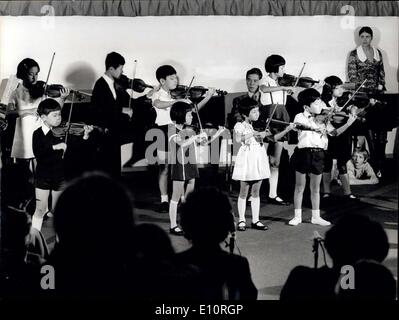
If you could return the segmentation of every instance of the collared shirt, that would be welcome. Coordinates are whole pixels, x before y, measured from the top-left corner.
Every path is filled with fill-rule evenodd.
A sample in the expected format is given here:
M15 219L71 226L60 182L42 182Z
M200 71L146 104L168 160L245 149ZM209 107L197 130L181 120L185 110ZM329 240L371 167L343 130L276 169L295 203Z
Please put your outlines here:
M269 105L273 103L274 104L278 103L279 104L285 104L285 93L282 89L281 91L277 91L268 93L261 92L261 96L260 101L262 105ZM279 86L278 82L270 77L268 74L266 77L261 80L260 81L259 86L264 85L267 87L275 87Z
M157 125L161 126L163 125L167 125L173 123L170 117L170 107L162 109L154 107L154 102L157 100L164 102L176 101L172 97L170 93L165 90L161 87L158 91L154 92L151 98L152 100L152 104L155 109L157 114L156 121L155 121Z
M43 123L41 127L42 131L43 131L44 135L48 135L47 134L50 130L50 128L46 125Z
M116 92L114 85L114 79L110 78L107 74L105 74L102 76L103 78L107 83L110 89L115 100L116 100L117 97Z
M298 143L297 147L300 149L305 148L321 148L326 150L328 146L328 138L326 134L322 134L318 132L307 130L298 130ZM302 113L300 113L295 116L294 123L299 123L307 126L311 128L323 130L327 130L328 133L334 131L334 127L329 123L327 125L321 124L316 123L313 116L306 110Z

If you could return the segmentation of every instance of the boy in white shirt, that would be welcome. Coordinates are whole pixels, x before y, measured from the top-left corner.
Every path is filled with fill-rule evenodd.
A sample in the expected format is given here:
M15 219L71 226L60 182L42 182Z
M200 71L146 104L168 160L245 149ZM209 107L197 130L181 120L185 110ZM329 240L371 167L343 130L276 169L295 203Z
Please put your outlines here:
M301 92L298 96L298 102L304 107L304 112L297 114L294 120L295 124L303 125L308 130L298 130L298 144L293 156L293 162L296 172L296 176L294 198L294 206L295 214L294 218L289 221L289 225L296 226L302 222L302 204L303 194L306 183L306 175L310 173L310 185L312 209L312 216L311 223L323 226L327 226L331 224L330 222L325 220L320 217L320 184L323 172L325 151L328 146L328 139L327 135L335 136L339 135L349 128L350 125L356 120L356 116L350 115L346 124L336 129L328 122L324 122L316 121L315 116L320 115L322 110L326 108L325 103L321 100L319 92L312 87Z

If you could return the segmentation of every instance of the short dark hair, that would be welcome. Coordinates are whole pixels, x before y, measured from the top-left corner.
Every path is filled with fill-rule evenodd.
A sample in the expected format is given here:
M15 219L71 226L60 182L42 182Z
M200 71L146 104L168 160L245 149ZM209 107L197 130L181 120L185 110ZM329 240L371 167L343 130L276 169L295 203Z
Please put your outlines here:
M325 78L321 96L323 101L327 103L332 99L332 94L334 89L339 86L343 84L342 80L338 77L333 75L326 78Z
M198 189L189 194L185 202L182 207L181 222L185 237L193 242L193 244L218 244L227 238L228 232L235 232L234 219L232 211L232 207L228 197L224 193L217 189L212 187L207 187ZM212 221L212 223L204 223L204 221Z
M239 101L238 106L238 112L242 115L248 117L249 114L251 110L257 107L259 107L259 105L257 101L249 97L246 97Z
M359 32L359 36L363 33L367 33L371 35L372 39L373 37L373 32L371 28L367 26L363 26L365 27L360 28Z
M48 116L47 115L52 112L61 110L61 106L60 105L56 100L51 98L47 98L40 102L40 103L38 107L37 112L40 115L38 116L44 115Z
M37 62L34 60L30 58L25 58L18 64L17 69L16 77L22 80L26 78L28 73L31 68L36 67L40 70L40 68Z
M320 94L316 89L312 88L307 88L299 93L298 98L298 102L300 106L310 106L310 104L314 102L322 96Z
M263 76L261 70L258 68L253 68L249 70L248 70L246 74L246 79L248 79L249 75L254 74L258 75L260 80L261 79L262 79Z
M106 71L107 70L111 67L115 68L115 69L119 67L120 65L124 65L125 64L125 60L123 56L116 52L112 52L108 54L107 54L105 62Z
M265 62L265 68L266 72L270 73L272 72L277 73L280 66L285 65L286 63L285 59L282 56L278 55L272 55L268 57Z
M159 67L158 68L156 71L156 77L159 82L160 80L161 79L166 79L167 76L173 75L177 74L177 73L174 67L170 65L163 65Z
M340 219L326 232L325 241L325 246L332 259L335 266L341 266L346 264L350 265L361 259L371 259L380 262L384 260L388 253L389 247L388 239L384 229L378 222L370 220L367 216L358 214L347 214Z
M171 120L176 122L176 124L184 124L185 122L186 114L190 111L192 111L192 105L184 102L179 101L173 104L170 110L170 114Z

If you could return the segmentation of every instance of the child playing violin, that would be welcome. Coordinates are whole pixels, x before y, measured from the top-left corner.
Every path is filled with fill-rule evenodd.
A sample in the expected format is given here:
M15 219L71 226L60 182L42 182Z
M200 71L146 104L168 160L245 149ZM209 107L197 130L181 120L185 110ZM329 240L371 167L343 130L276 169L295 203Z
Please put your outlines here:
M61 106L56 100L49 98L42 101L39 105L37 111L42 121L43 125L34 131L32 142L34 155L37 160L37 167L35 175L35 184L36 208L32 220L32 227L40 231L41 230L43 218L46 213L48 206L48 200L51 193L52 199L52 207L54 207L63 187L65 181L64 172L64 163L63 156L66 150L67 146L63 140L54 136L51 130L61 124ZM83 139L87 140L90 132L94 129L90 126L85 126Z
M281 120L287 122L291 121L289 115L285 107L286 99L286 93L291 92L294 88L287 86L280 86L278 82L278 78L283 76L285 72L285 67L286 61L281 55L270 55L265 62L265 69L268 74L260 81L259 88L261 93L260 102L265 108L265 112L261 112L261 119L265 120L270 117L275 107L274 119ZM282 205L288 205L289 203L285 201L278 196L277 191L279 172L279 167L284 141L289 139L285 136L279 141L269 143L268 152L270 160L269 197L268 202L273 204ZM278 133L282 128L278 125L271 124L270 130L274 133Z
M159 188L161 196L160 212L164 213L168 211L169 204L168 203L168 177L169 173L168 166L168 143L167 139L168 135L168 127L172 122L170 114L171 107L178 101L182 102L191 103L191 101L187 99L174 99L171 95L171 90L174 90L178 84L178 80L177 73L174 67L170 65L161 65L156 71L156 77L160 84L159 90L154 90L151 97L152 104L156 111L157 115L155 121L158 127L163 133L164 137L166 138L163 143L159 143L157 150L157 161L159 165ZM198 105L198 110L207 103L215 91L214 89L212 90L208 90L206 96Z
M177 209L178 203L183 195L185 199L188 194L194 190L195 180L198 176L198 172L195 147L197 143L208 143L208 137L206 133L202 132L197 135L193 129L186 127L191 125L193 117L192 114L192 105L184 102L179 101L174 103L170 110L170 116L173 124L169 126L169 132L175 132L169 136L170 153L171 151L170 159L171 179L173 183L173 187L172 196L169 207L170 227L170 233L174 235L183 235L183 232L177 224ZM212 140L219 136L223 129L220 128L212 138ZM186 190L184 188L186 184Z
M296 226L302 222L302 204L303 194L306 183L306 175L310 174L310 186L312 209L312 216L311 223L323 226L327 226L331 223L320 217L320 212L319 208L320 202L320 184L324 165L325 151L328 146L328 140L327 135L337 136L343 133L356 120L356 116L350 115L346 124L336 130L322 114L322 109L326 108L325 103L321 100L319 92L313 88L307 88L298 95L298 101L304 107L304 112L297 114L293 122L302 124L315 130L298 130L298 144L293 156L293 162L296 173L295 189L294 196L294 218L289 221L289 225Z
M323 176L323 188L324 190L323 199L326 199L330 197L331 189L331 174L333 163L333 159L337 159L337 165L339 176L344 192L345 197L349 199L357 199L353 194L352 196L346 164L351 157L351 137L349 131L346 132L337 137L331 136L328 137L328 148L325 154ZM342 80L336 76L330 76L325 79L321 98L325 103L331 112L338 112L342 110L337 103L337 98L340 98L343 94ZM342 125L333 125L337 128Z
M252 228L259 230L266 230L269 228L259 221L260 201L259 192L263 180L270 177L269 163L265 148L263 145L263 138L272 136L271 131L263 131L261 132L253 130L252 123L258 120L259 116L259 107L257 101L249 97L245 97L240 101L238 109L244 121L236 123L234 127L234 132L237 142L242 144L237 154L233 172L232 179L240 181L240 193L237 201L239 220L237 227L237 231L246 231L246 225L245 213L246 205L246 201L249 189L251 186L251 192ZM279 139L295 127L291 123L287 128L273 137L274 141Z

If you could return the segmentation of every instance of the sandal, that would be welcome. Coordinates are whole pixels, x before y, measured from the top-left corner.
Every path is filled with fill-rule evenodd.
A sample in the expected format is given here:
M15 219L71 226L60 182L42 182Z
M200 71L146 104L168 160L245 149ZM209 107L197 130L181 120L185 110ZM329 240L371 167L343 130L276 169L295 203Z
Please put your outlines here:
M239 221L237 224L237 230L240 231L246 231L246 225L245 221Z
M255 222L257 223L251 223L251 227L254 229L259 230L268 230L268 227L264 225L259 221Z

